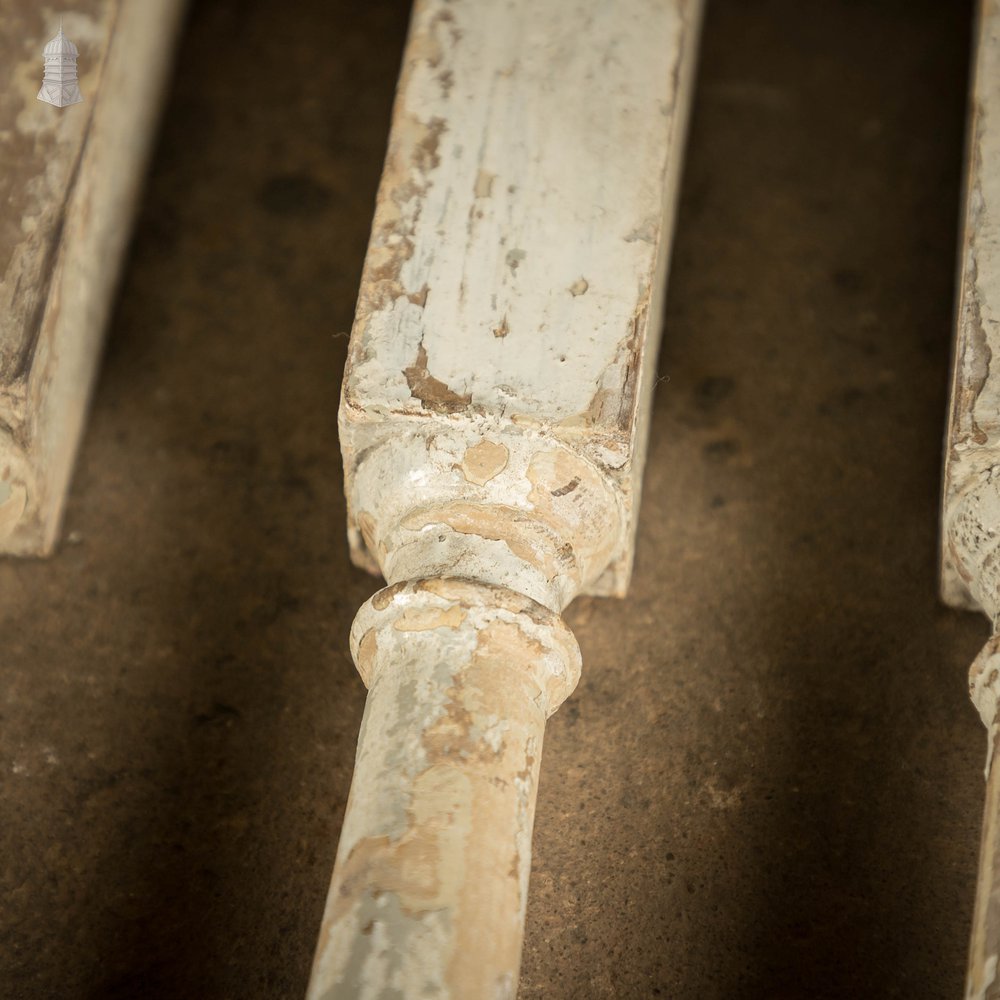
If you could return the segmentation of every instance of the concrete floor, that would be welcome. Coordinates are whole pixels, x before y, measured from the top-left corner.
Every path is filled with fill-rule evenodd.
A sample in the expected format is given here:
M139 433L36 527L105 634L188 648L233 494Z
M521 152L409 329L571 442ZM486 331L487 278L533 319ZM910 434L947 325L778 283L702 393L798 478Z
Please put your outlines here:
M584 681L549 724L542 772L521 998L956 998L960 996L979 830L985 736L966 695L965 670L988 632L984 619L942 608L935 593L939 460L944 420L970 15L968 3L717 0L707 18L676 246L634 585L628 602L581 598L566 615L584 650ZM5 998L296 998L302 996L348 789L364 693L346 651L351 617L378 584L348 564L334 411L406 22L406 4L205 0L191 13L68 509L65 544L50 562L0 562L0 796L0 994Z

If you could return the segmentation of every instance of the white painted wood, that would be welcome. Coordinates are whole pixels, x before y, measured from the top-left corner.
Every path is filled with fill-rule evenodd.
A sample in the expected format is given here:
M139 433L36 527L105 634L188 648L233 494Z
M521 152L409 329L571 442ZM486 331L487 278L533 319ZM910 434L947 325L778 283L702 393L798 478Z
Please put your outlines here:
M372 435L391 436L396 419L442 417L481 428L497 421L566 442L615 481L625 500L626 532L605 573L586 585L589 592L624 594L628 580L651 381L655 375L655 348L646 331L659 328L675 200L700 4L691 0L632 0L610 4L589 0L489 3L423 2L415 7L345 377L342 414L346 466ZM355 559L374 569L352 520Z
M0 92L0 523L0 554L37 555L49 553L54 545L98 356L183 6L182 0L143 0L142 4L115 0L80 0L62 15L65 33L79 49L80 103L60 108L37 100L43 72L43 46L58 32L59 13L27 0L0 0L0 64L11 69Z
M414 11L345 373L340 417L352 558L390 583L361 610L351 639L356 663L370 689L354 779L308 995L310 1000L393 996L496 1000L516 994L537 772L545 716L572 690L579 666L576 645L559 612L580 592L623 595L628 584L677 186L701 6L696 0L420 0Z
M948 430L946 437L943 503L942 593L946 602L959 607L982 608L970 588L970 570L963 567L963 556L952 551L947 526L963 495L989 470L1000 463L1000 373L991 370L991 362L1000 346L1000 170L994 168L1000 152L1000 8L995 0L984 0L980 5L969 121L963 225L959 264L956 330Z
M477 998L513 997L518 976L530 864L532 827L545 719L573 689L580 674L580 656L576 641L558 615L511 591L462 580L426 580L387 587L363 607L352 632L352 651L370 689L352 787L309 996L374 998L386 995Z
M953 606L982 610L992 621L993 634L970 669L970 694L988 731L987 793L966 988L967 1000L1000 998L1000 779L994 753L1000 730L1000 496L1000 366L1000 263L1000 5L994 0L982 0L979 11L968 137L967 169L950 412L946 442L942 518L942 597Z

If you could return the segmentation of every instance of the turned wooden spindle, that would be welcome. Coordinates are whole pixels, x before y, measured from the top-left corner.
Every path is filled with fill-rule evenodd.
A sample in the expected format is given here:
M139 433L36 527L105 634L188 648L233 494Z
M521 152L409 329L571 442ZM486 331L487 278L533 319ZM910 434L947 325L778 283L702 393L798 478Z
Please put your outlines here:
M1000 770L996 753L1000 722L997 703L1000 698L1000 364L1000 313L994 312L1000 299L1000 141L1000 88L1000 6L993 0L979 4L970 110L956 333L948 430L946 438L942 520L942 597L952 606L983 611L993 623L993 634L972 665L969 678L970 695L988 731L986 800L966 986L966 1000L1000 1000Z
M444 425L430 439L422 432L396 436L364 451L350 478L349 504L369 551L378 553L387 579L393 582L362 606L351 633L352 654L369 691L352 784L308 997L379 997L388 988L403 988L402 995L477 999L515 996L526 907L535 798L545 720L572 691L580 674L580 650L559 612L624 544L621 496L592 463L546 435L498 428L490 433Z
M580 672L580 650L559 614L580 593L624 596L629 579L674 206L700 10L697 0L418 0L414 10L345 372L340 418L352 559L388 582L359 612L350 637L355 661L369 690L353 780L309 987L309 1000L375 1000L383 997L500 1000L516 994L526 906L534 809L545 720L572 691Z

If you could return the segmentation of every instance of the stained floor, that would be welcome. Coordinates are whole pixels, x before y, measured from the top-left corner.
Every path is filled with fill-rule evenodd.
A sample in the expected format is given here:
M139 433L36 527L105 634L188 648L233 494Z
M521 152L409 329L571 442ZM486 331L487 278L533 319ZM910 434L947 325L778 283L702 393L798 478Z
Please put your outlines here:
M547 728L520 998L958 998L961 987L979 833L985 736L966 695L965 670L988 632L984 619L942 608L935 595L935 548L971 13L968 3L713 0L707 17L674 258L634 583L627 602L580 598L566 614L584 649L585 680ZM338 389L408 12L403 1L206 0L192 5L68 509L65 542L50 562L0 562L0 995L9 998L301 998L349 785L364 692L346 652L350 619L377 583L348 565L335 417Z

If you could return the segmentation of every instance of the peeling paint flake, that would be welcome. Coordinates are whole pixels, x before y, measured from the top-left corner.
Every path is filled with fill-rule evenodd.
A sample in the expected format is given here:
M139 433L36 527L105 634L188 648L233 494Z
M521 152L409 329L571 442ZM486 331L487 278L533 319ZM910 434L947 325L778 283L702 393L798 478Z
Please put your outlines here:
M421 342L414 364L403 370L411 395L420 401L424 408L442 413L450 413L467 407L471 401L471 395L455 393L442 381L430 375L427 365L427 352Z

